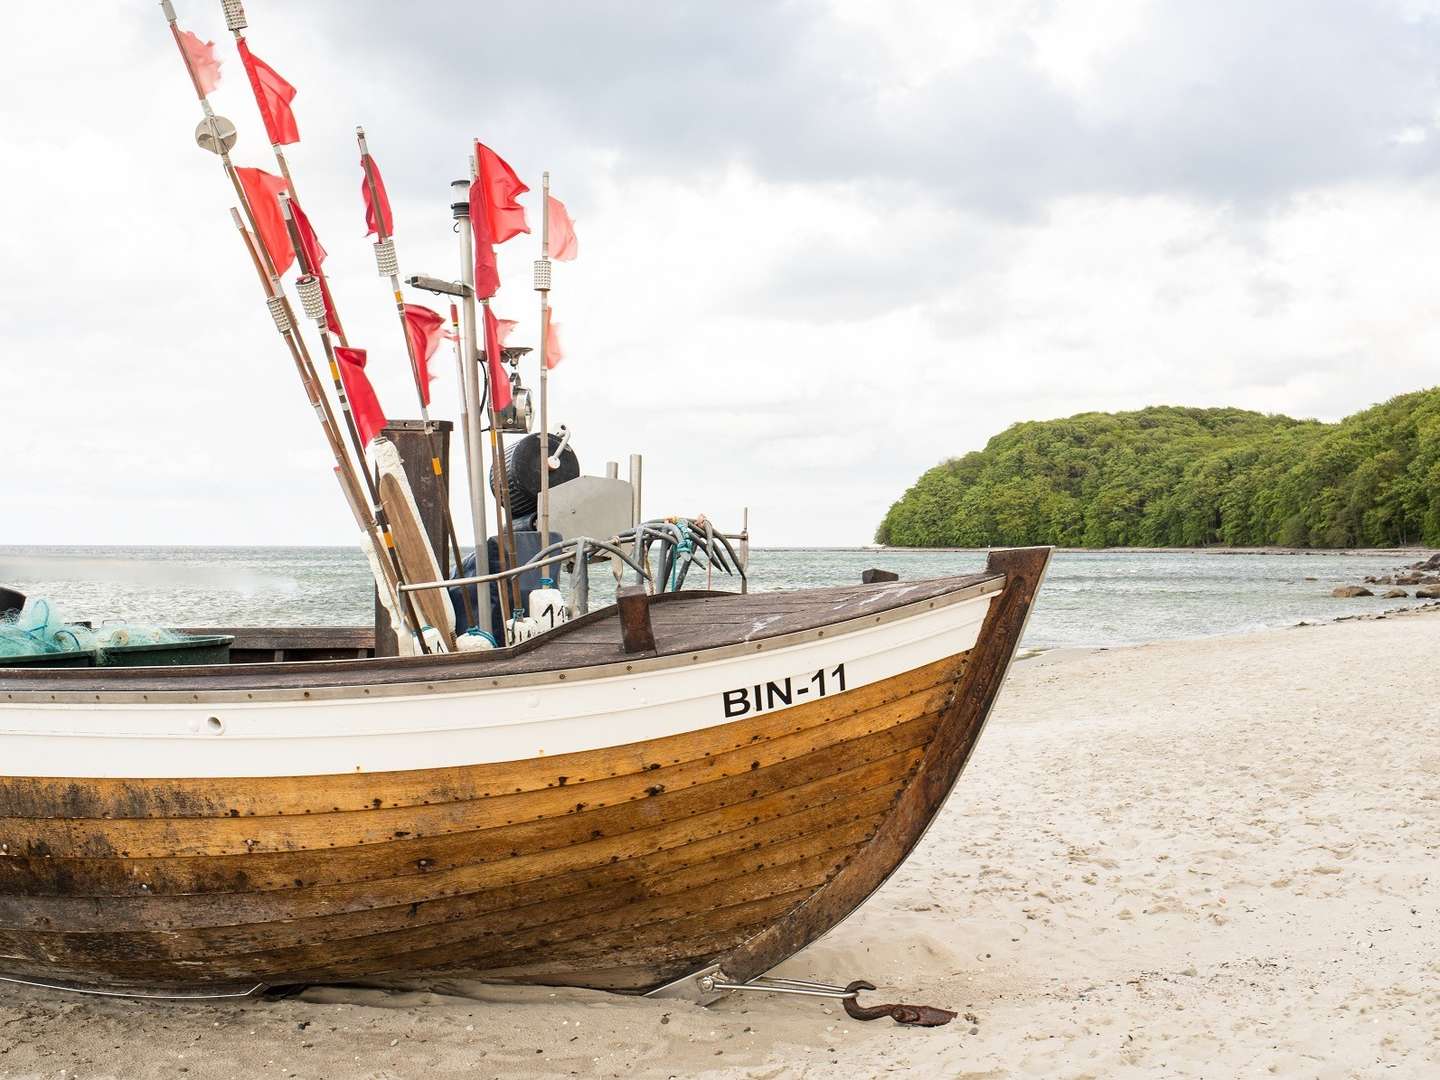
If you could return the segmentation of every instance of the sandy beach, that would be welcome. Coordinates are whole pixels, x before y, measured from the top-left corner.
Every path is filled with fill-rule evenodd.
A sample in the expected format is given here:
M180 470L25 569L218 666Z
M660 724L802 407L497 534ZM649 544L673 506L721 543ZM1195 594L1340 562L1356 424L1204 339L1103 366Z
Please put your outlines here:
M796 978L869 979L884 988L867 1000L904 1000L953 1007L964 1015L941 1030L900 1029L887 1020L862 1025L819 1001L738 995L710 1009L585 992L451 985L418 990L309 990L299 999L213 1004L137 1003L0 987L0 1077L467 1077L847 1077L1434 1077L1440 1070L1440 706L1433 691L1434 658L1440 655L1440 617L1426 614L1134 647L1050 653L1018 664L976 757L939 820L911 860L854 918L781 969Z

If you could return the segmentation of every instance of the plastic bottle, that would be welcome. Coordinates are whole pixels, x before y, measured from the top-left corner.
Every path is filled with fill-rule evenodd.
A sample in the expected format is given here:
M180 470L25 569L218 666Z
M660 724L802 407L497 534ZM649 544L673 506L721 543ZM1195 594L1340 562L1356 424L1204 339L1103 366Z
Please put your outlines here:
M545 576L540 582L540 586L532 591L529 596L529 616L536 624L537 632L544 632L568 621L568 612L565 605L563 594L555 586L554 580Z
M539 627L535 620L526 615L522 609L516 609L507 625L507 637L509 644L514 645L532 639L539 631Z
M458 636L456 640L457 651L463 652L478 651L494 649L496 645L495 641L491 635L476 628L472 628L465 633Z
M438 629L432 626L423 625L420 632L427 651L432 654L444 653L448 651L445 642Z

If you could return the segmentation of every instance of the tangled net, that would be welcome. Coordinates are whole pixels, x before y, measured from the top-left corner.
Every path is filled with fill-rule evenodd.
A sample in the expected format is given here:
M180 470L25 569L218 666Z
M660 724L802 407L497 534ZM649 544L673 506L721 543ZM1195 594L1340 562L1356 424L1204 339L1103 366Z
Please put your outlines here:
M98 656L108 649L130 646L166 644L185 640L185 636L175 631L147 625L109 624L94 628L60 619L46 599L35 599L28 602L22 611L0 615L0 657L19 657L70 652L96 652Z

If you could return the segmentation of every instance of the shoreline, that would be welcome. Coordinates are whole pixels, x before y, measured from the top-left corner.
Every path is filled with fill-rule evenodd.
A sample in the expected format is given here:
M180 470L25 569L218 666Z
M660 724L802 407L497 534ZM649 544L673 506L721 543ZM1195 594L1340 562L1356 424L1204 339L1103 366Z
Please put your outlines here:
M1289 548L1277 546L1248 547L1206 546L1202 547L1055 547L1056 554L1133 554L1240 555L1315 556L1420 557L1431 555L1437 549L1426 547L1367 548ZM982 554L992 549L987 548L915 547L872 546L874 547L812 549L800 548L772 549L768 550L836 550L869 551L880 553L926 552L931 553L973 553Z
M1406 607L1393 607L1374 612L1358 612L1330 617L1314 617L1287 624L1262 626L1239 630L1227 630L1214 633L1151 639L1143 641L1106 644L1027 646L1022 641L1015 658L1016 662L1031 660L1053 653L1073 652L1079 654L1131 648L1140 648L1171 643L1206 642L1229 639L1241 639L1253 636L1283 633L1292 630L1322 627L1354 622L1374 622L1388 619L1440 614L1440 601L1428 601Z

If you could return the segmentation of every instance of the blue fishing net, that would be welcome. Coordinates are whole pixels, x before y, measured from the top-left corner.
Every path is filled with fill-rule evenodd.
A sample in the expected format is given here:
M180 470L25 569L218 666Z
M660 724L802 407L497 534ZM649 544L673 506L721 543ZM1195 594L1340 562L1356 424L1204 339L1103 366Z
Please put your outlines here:
M153 626L128 624L105 624L96 629L63 620L46 599L31 599L21 612L0 616L0 657L17 657L69 652L102 652L111 648L172 643L185 640L185 636L175 631Z

